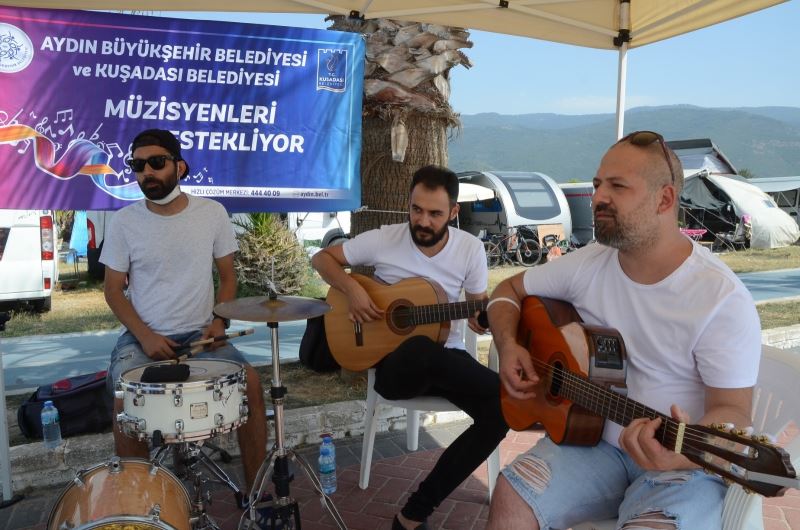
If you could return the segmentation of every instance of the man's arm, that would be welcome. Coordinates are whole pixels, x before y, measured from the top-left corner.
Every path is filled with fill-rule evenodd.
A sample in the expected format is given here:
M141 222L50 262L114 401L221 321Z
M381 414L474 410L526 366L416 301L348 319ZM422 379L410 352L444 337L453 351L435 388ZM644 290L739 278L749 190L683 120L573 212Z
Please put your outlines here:
M667 449L656 440L656 430L661 424L661 419L652 420L644 419L633 420L622 432L619 439L620 445L641 468L649 470L665 470L699 468L684 456ZM705 386L705 414L695 423L703 425L714 423L732 423L738 428L743 428L751 425L751 417L753 388L724 389ZM674 404L671 412L674 419L686 423L691 421L687 414Z
M234 254L232 253L214 260L219 276L219 284L216 295L216 304L220 303L230 301L235 299L237 287L237 283L234 265ZM225 333L225 325L224 320L220 317L215 317L211 322L203 331L202 339L224 335Z
M146 355L155 360L161 360L174 358L175 354L172 348L180 345L168 338L153 332L144 322L138 314L133 306L125 295L125 291L127 279L127 273L118 271L106 266L104 285L104 295L107 303L112 311L119 320L137 339Z
M519 324L521 301L526 295L524 287L523 272L505 280L499 284L492 294L490 302L489 315L490 325L499 356L500 364L500 377L501 381L511 396L520 399L530 398L534 396L533 388L539 380L527 350L519 345L516 340L517 329Z
M376 306L364 288L342 269L348 265L342 245L336 245L324 249L314 254L311 263L314 268L329 285L344 293L348 297L349 303L350 319L354 322L368 322L382 318L383 310Z

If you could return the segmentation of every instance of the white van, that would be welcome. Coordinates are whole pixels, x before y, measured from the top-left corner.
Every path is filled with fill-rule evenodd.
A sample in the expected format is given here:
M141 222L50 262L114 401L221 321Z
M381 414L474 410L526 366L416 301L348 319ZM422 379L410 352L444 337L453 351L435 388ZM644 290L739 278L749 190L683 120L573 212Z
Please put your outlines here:
M9 302L30 301L37 311L50 311L52 292L58 280L57 254L55 250L56 228L53 211L49 210L0 210L0 302Z

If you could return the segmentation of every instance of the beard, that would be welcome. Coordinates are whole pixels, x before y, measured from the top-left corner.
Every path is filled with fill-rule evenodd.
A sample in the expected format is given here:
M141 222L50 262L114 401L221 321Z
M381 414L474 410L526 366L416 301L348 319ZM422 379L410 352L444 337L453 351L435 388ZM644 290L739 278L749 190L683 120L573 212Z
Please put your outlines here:
M633 211L638 212L635 218L624 219L619 217L616 210L605 204L598 204L594 212L595 238L599 243L622 251L626 251L638 248L645 248L654 243L655 236L655 229L652 225L652 220L644 217L647 211L645 204ZM597 213L605 213L611 216L600 219L597 217Z
M141 182L139 184L141 190L148 199L153 200L158 200L162 199L171 193L178 183L177 174L177 169L175 176L166 182L164 182L154 177L147 177Z
M412 239L415 244L421 247L431 247L437 244L444 238L448 231L449 225L446 223L439 232L432 229L433 228L422 227L418 225L414 225L409 221L409 228Z

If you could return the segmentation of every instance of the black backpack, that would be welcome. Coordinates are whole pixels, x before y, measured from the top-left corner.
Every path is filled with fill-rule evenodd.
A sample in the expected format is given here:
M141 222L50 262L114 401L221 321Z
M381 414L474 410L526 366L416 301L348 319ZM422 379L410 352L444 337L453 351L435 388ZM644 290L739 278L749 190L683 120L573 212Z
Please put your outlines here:
M106 370L94 373L65 378L49 385L40 386L17 410L18 425L23 435L29 439L42 439L41 412L45 401L51 400L59 413L62 438L79 434L101 432L112 424L113 398L106 389Z
M299 347L299 358L302 365L314 371L322 373L331 372L338 370L340 366L331 354L326 337L323 315L313 318L307 319L307 325Z

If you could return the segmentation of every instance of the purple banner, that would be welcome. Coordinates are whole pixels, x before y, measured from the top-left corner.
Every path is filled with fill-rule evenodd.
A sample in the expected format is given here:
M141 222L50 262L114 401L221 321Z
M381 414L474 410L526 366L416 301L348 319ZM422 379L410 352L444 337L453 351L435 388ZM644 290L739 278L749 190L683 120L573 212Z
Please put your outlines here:
M0 209L117 209L143 197L134 175L124 162L130 155L130 142L137 133L148 128L166 128L177 135L192 173L181 182L182 190L217 199L231 211L331 211L355 209L360 203L359 171L364 44L357 34L308 29L73 11L26 9L0 6Z

